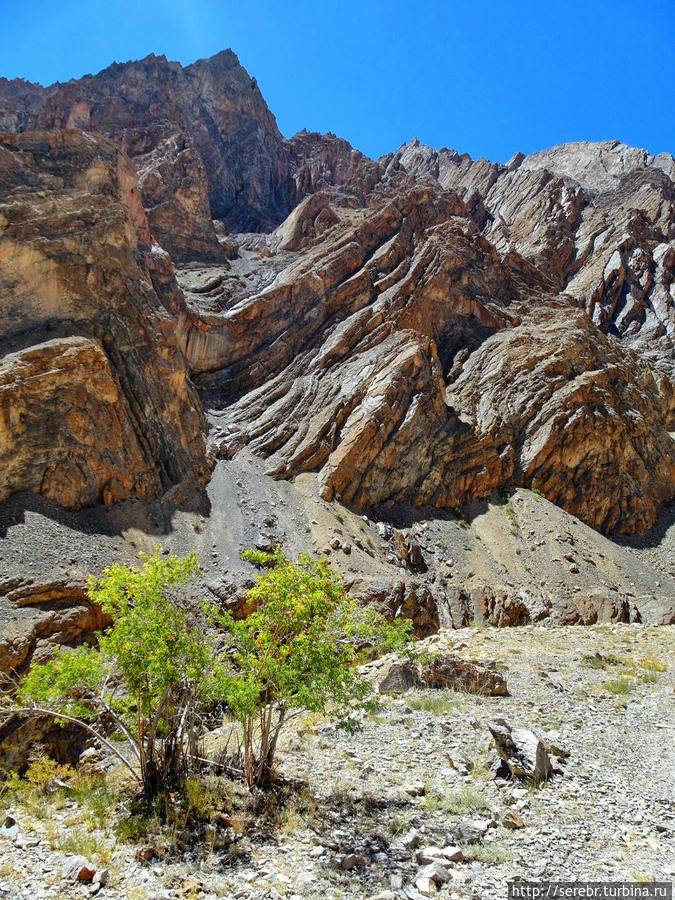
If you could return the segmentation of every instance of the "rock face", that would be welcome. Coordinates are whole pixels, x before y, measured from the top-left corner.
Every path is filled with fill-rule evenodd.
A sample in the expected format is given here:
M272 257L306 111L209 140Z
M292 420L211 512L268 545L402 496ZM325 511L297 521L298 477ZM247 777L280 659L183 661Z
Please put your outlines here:
M492 336L468 359L459 378L453 384L447 401L458 407L480 434L490 435L498 446L512 448L514 480L528 485L599 530L645 531L655 520L660 505L671 498L675 474L672 440L663 426L667 413L651 366L592 327L583 311L560 311Z
M113 65L99 74L44 89L37 85L0 80L0 123L5 130L50 129L83 129L119 139L137 168L140 190L153 233L176 260L224 259L211 219L223 219L238 230L249 231L273 227L289 213L293 201L288 162L288 149L255 83L240 65L234 53L229 50L185 68L154 54L139 62Z
M0 210L0 273L4 294L0 325L7 338L1 385L6 406L26 411L6 421L4 495L25 486L67 506L151 495L190 475L206 477L198 400L186 378L185 359L212 424L214 452L227 459L246 448L267 460L267 473L278 479L316 471L321 496L361 507L457 507L513 485L529 486L606 533L646 531L675 492L675 453L668 429L674 429L675 161L616 143L571 144L498 165L413 143L373 162L335 136L303 132L284 140L257 87L230 50L185 67L160 57L110 67L97 75L49 87L0 80L0 125L8 131L0 158L1 191L10 198ZM546 611L486 594L473 608L485 620L523 622ZM47 397L70 415L41 416L39 397ZM402 543L397 553L410 572L423 572ZM156 240L181 264L178 288L169 259Z
M668 153L653 157L645 151L611 141L601 143L575 142L527 156L518 153L504 167L446 150L435 151L416 142L404 146L392 156L388 167L435 180L441 187L455 189L471 207L475 221L503 258L515 252L547 279L554 288L576 299L596 325L657 363L669 377L668 397L672 414L673 344L675 337L675 310L673 288L675 280L675 161Z
M189 381L175 337L168 285L173 278L167 254L152 244L131 165L124 154L105 141L74 131L5 135L0 142L0 326L4 355L0 368L1 423L0 428L0 499L27 488L69 508L116 501L129 497L152 497L182 481L203 482L208 474L199 401Z
M664 370L599 329L574 299L556 292L551 281L512 250L502 259L479 231L472 208L452 193L396 175L387 176L372 193L364 211L331 204L322 193L301 204L268 242L286 264L262 291L229 303L224 290L216 307L200 313L198 297L182 334L183 347L214 422L219 453L228 457L245 445L269 460L269 474L283 478L318 469L322 496L364 506L398 503L454 507L509 483L533 487L596 528L606 531L644 531L655 521L660 505L674 496L675 456L668 431L672 384Z

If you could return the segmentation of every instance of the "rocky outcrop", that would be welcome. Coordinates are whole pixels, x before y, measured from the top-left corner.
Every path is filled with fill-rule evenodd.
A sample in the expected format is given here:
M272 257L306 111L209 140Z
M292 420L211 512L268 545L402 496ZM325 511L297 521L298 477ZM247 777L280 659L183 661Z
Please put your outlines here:
M451 193L413 185L397 176L391 184L399 191L388 202L356 213L329 203L323 194L304 202L276 233L288 262L264 291L203 315L196 306L181 335L184 349L218 429L213 437L226 457L246 446L269 459L269 473L280 478L318 469L321 495L363 506L397 502L452 507L508 484L530 485L601 531L643 531L654 522L660 506L674 495L675 455L666 427L670 410L660 374L617 341L604 335L571 298L555 294L550 282L512 251L502 260L480 234L471 209ZM318 234L314 223L329 210L331 225Z
M463 659L456 655L440 655L425 663L420 663L409 660L393 663L378 687L379 694L396 694L404 692L413 687L429 687L437 689L449 689L487 696L508 696L507 680L493 665L473 662Z
M132 494L147 495L158 494L162 488L159 472L144 453L140 435L134 431L132 412L99 341L77 336L43 342L18 353L7 354L0 364L0 402L6 414L0 435L0 462L3 472L0 500L19 490L32 490L61 505L72 508L91 505L99 501L114 502Z
M32 490L64 506L76 507L132 497L153 497L185 479L195 484L208 478L200 404L188 377L174 333L172 304L179 300L168 288L173 281L170 260L152 241L128 158L108 142L74 131L5 135L0 142L0 324L5 355L0 366L0 394L3 414L0 423L0 499L22 489Z
M663 399L650 366L593 327L584 312L552 312L547 316L492 336L468 359L447 398L483 434L489 434L497 446L508 449L514 461L513 480L542 492L546 497L601 531L645 531L655 520L661 504L672 497L675 474L674 443L664 427L666 416Z
M20 352L39 342L45 355L7 359L6 395L32 402L9 368L21 373L55 358L75 375L66 401L77 409L92 401L77 388L84 356L99 378L97 419L107 418L106 452L92 454L89 470L78 476L79 459L92 436L81 422L69 431L75 443L60 456L58 484L18 457L16 484L40 484L47 496L72 504L154 493L189 470L195 449L194 420L179 437L147 415L147 435L132 424L148 407L137 391L138 365L125 363L112 349L123 344L90 308L90 297L130 296L120 272L128 272L143 296L136 320L162 321L162 335L146 341L169 367L180 364L173 329L212 419L215 451L228 458L245 446L268 461L268 473L280 479L315 470L323 499L340 498L358 507L399 504L452 508L508 485L529 485L604 532L644 531L654 522L661 504L674 496L675 457L668 431L674 421L675 162L613 142L572 144L497 165L414 143L374 162L334 135L302 132L286 142L256 86L230 50L185 67L160 57L110 67L97 75L46 88L22 82L0 82L0 122L10 131L51 128L49 167L41 160L38 175L15 155L4 158L7 173L36 197L34 227L60 249L43 261L44 247L25 232L11 267L22 272L4 316L10 337L20 323L35 336L8 349ZM114 250L107 268L89 252L86 292L74 245L101 231ZM187 382L150 403L174 405L173 421L196 403ZM70 173L74 143L80 153L102 158L77 180ZM487 618L524 618L493 598L480 614ZM113 227L101 197L106 193L121 201L127 212ZM188 301L175 283L170 263L153 239L186 265L181 276ZM85 193L99 199L75 227L69 219ZM55 272L68 255L68 290L54 292ZM34 294L51 314L23 318L16 310L35 307ZM58 348L48 342L78 336L92 344ZM105 149L93 132L109 135L127 152ZM68 211L57 215L50 203L68 194ZM115 152L116 182L104 173ZM271 234L227 236L227 229ZM55 384L41 389L55 396L64 388ZM121 480L113 470L135 473Z
M577 142L526 156L518 154L504 166L447 150L435 151L416 142L404 146L386 162L390 170L435 180L443 188L456 190L471 207L473 215L485 235L503 257L516 252L543 275L557 291L564 291L575 298L599 327L654 361L667 375L666 389L672 413L672 384L674 372L675 308L673 289L675 282L675 162L669 154L652 155L614 140L600 143Z
M371 160L355 149L346 141L331 134L320 134L302 130L289 141L290 165L293 182L293 193L296 201L319 192L325 192L340 206L362 207L366 205L368 196L382 178L383 170L379 163Z
M294 200L289 171L289 151L256 84L241 67L234 53L227 51L187 67L152 54L142 61L113 65L99 74L48 87L0 80L0 121L5 130L50 129L82 129L118 139L137 167L141 194L153 232L176 260L215 260L224 259L211 219L225 219L229 226L241 231L271 229L289 213Z
M98 606L89 600L83 579L64 577L48 581L26 575L0 581L0 684L4 690L24 674L33 663L45 662L62 646L74 647L95 640L95 633L110 623ZM37 744L48 747L51 754L62 761L74 761L84 746L86 734L80 727L56 723L52 717L39 716L23 717L5 714L0 722L0 769L7 771L25 768L31 752ZM5 677L11 680L5 684Z
M348 586L351 594L357 597L362 603L373 606L389 619L404 618L412 620L415 636L421 638L436 632L439 626L439 615L436 600L432 591L429 587L413 579L401 578L391 580L358 578L348 580Z
M2 636L0 640L0 674L11 675L23 673L33 662L44 662L52 656L55 649L61 646L74 646L94 640L94 633L109 623L99 607L89 600L85 584L80 580L66 578L51 582L35 581L29 577L0 582L0 613L2 617Z

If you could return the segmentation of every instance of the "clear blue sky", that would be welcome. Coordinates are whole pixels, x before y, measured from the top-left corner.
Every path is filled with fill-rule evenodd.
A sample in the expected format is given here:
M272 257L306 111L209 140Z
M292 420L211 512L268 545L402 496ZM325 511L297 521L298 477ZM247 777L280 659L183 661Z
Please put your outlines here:
M616 139L651 150L675 152L675 0L450 0L336 0L91 0L0 0L0 76L25 78L47 84L98 71L111 63L137 59L154 52L186 64L230 46L257 81L284 134L289 136L302 128L336 132L372 157L385 153L416 136L423 142L504 162L516 151L530 152L566 141Z

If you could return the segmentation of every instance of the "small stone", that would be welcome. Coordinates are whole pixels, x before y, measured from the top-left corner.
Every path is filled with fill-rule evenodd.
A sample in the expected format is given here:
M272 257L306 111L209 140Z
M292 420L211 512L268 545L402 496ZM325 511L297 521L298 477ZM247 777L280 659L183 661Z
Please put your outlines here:
M460 847L459 847L453 845L442 848L442 857L449 862L460 862L464 861L464 855Z
M443 856L443 850L441 847L432 845L433 846L428 846L421 849L416 853L416 860L419 865L427 865L433 863Z
M421 796L425 794L425 786L423 782L419 781L414 782L405 784L403 787L403 791L410 796Z
M422 839L420 833L416 829L412 828L407 833L403 839L403 846L408 849L413 850L417 849L420 845Z
M511 809L506 811L502 819L502 823L506 828L513 829L519 829L525 826L521 816L514 810Z
M62 878L67 881L72 882L91 883L96 872L96 868L83 855L78 855L67 860L62 870Z
M365 856L358 854L352 853L342 857L340 864L341 868L345 870L350 870L367 866L369 861Z
M256 549L265 552L270 552L274 549L273 544L270 538L261 534L258 534L254 542Z
M415 880L415 886L420 894L425 897L430 897L435 895L436 891L435 884L429 877L421 876Z
M420 873L421 877L426 877L437 884L443 884L450 880L450 875L446 868L439 862L435 861L426 866Z

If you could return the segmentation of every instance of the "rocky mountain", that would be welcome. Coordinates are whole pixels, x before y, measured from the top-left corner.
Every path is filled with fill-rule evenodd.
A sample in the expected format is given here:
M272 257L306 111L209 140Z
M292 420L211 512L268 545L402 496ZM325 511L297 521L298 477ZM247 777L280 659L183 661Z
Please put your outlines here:
M138 192L135 174L127 157L111 143L76 130L24 133L0 137L0 281L3 290L0 311L3 352L0 380L3 410L1 499L18 490L33 490L67 508L114 502L130 497L152 497L181 481L203 482L208 475L201 407L174 334L168 301L173 275L169 258L152 240Z
M374 162L334 135L282 136L255 83L230 50L186 67L155 56L51 87L0 79L0 390L2 398L0 497L1 614L7 634L0 656L18 669L59 641L78 642L97 625L83 592L85 572L161 541L168 551L199 550L209 592L234 607L252 572L238 554L252 544L324 551L363 598L412 617L420 635L442 624L621 621L668 622L675 616L672 513L675 489L675 161L614 142L569 144L497 165L413 142ZM28 559L26 541L39 551Z

